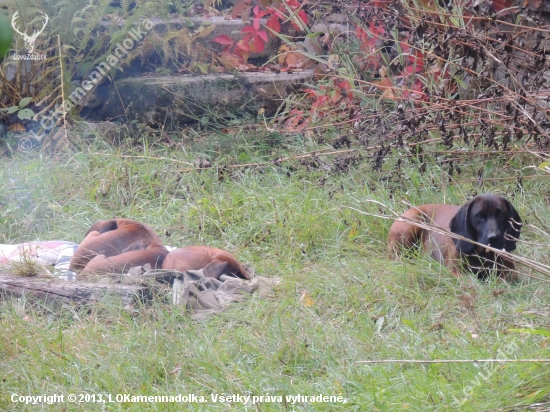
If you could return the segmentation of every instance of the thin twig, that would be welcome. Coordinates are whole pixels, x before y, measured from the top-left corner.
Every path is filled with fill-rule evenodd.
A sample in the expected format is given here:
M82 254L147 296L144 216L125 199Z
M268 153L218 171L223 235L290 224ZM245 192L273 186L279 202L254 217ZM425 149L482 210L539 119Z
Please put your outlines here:
M517 180L518 176L514 177L510 177L490 178L483 178L484 181L498 181L513 180ZM522 179L543 178L550 178L550 175L526 175L524 176L523 176L518 177ZM461 183L464 183L477 182L477 179L474 179L470 180L460 180Z
M228 165L218 165L221 167L232 169L250 167L257 167L278 164L289 161L321 156L335 155L339 155L364 151L368 152L378 150L384 147L383 145L374 145L372 146L341 150L325 149L320 149L315 151L284 157L262 162ZM442 151L437 151L438 155L443 153L469 156L476 155L482 156L487 155L505 154L512 153L532 153L527 150L520 150L502 151L497 153L488 151L486 152L466 152L455 150L446 152ZM408 142L403 144L409 147L413 147L426 144L436 143L440 143L442 139L429 139L419 142ZM183 173L209 169L202 167L192 167L194 168L179 169L178 172ZM488 178L484 180L499 180L508 178ZM546 177L544 174L538 177ZM528 175L522 178L530 178ZM430 152L426 152L423 154L430 154ZM537 175L532 175L532 177L537 177Z
M156 160L166 160L171 162L184 164L193 166L193 163L187 162L181 160L173 159L166 157L159 157L139 155L116 155L104 153L93 152L89 152L90 155L99 156L103 156L121 158L137 159Z
M499 363L536 363L538 362L549 363L550 359L451 359L429 360L411 360L389 359L384 360L377 360L355 361L355 364L379 364L388 363L411 364L427 364L450 363L494 363L492 362Z

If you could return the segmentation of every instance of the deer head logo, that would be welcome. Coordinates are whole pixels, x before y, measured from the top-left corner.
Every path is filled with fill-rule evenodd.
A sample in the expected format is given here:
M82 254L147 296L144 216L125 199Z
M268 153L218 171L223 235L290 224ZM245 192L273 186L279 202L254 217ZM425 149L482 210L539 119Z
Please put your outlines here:
M39 34L43 32L49 20L48 14L44 13L44 23L42 28L38 31L34 30L32 35L27 35L26 30L23 34L20 30L19 32L18 26L16 26L16 21L20 12L16 11L12 18L12 26L15 31L21 35L27 46L27 51L29 55L34 51L35 42Z

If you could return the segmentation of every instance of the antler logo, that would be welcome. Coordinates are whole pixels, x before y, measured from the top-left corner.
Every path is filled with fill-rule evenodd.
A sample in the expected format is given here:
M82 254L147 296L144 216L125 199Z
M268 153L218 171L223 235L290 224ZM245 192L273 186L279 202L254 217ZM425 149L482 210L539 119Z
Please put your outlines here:
M27 50L28 54L32 54L35 46L35 42L37 38L44 30L49 20L48 14L44 13L44 23L42 28L38 31L34 30L32 35L27 35L26 30L23 34L16 25L16 20L19 15L19 11L16 11L12 18L12 27L17 33L21 35L27 46Z

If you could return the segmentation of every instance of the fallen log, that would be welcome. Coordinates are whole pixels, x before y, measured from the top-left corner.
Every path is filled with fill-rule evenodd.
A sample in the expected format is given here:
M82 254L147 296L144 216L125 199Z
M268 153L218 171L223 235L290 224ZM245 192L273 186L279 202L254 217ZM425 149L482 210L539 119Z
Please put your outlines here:
M114 297L120 299L123 307L130 307L139 302L150 301L155 294L152 286L140 284L100 283L91 283L75 281L71 282L58 280L33 277L27 277L8 275L0 275L0 299L10 296L23 297L23 296L37 298L48 302L61 304L71 302L76 303L81 305L104 301L110 297Z

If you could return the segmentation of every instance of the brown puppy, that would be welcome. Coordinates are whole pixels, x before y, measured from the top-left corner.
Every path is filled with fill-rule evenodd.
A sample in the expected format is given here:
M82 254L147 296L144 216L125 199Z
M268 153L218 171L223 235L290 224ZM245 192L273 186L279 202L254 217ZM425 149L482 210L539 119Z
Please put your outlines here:
M187 270L195 270L204 269L205 276L219 279L219 275L226 274L245 279L250 279L250 276L234 256L227 252L213 247L201 246L189 246L171 251L165 258L161 268L166 269L171 269L183 272Z
M411 219L433 224L479 243L510 252L516 249L516 242L520 234L521 220L517 212L508 200L502 197L491 194L483 194L476 197L461 207L441 204L426 204L408 210L402 216ZM423 250L441 263L449 267L454 275L458 276L461 268L465 265L477 274L480 279L487 278L490 269L496 265L498 276L510 280L517 280L516 274L511 271L515 269L513 262L506 258L501 257L483 247L477 246L464 240L454 239L448 236L429 231L407 223L395 221L391 227L388 240L388 251L395 257L401 249L410 247L417 242L421 242Z
M140 222L128 219L119 218L105 221L97 221L88 231L84 239L79 246L72 258L70 264L69 269L73 271L77 271L81 270L93 259L97 256L112 257L133 250L146 250L150 244L162 244L161 240L157 234L148 226Z
M95 257L91 260L77 276L76 280L85 280L90 274L120 274L126 272L131 268L137 266L143 266L150 263L152 269L160 269L165 258L169 252L164 246L159 243L140 240L133 243L128 249L124 250L121 254L109 257L102 254Z

